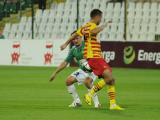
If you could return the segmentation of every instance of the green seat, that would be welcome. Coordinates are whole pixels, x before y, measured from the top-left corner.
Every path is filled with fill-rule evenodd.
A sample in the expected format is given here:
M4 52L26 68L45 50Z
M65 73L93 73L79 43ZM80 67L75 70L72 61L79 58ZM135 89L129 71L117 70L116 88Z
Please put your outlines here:
M24 0L26 1L26 5L27 7L31 7L32 1L30 0Z
M17 13L17 7L16 3L12 3L11 5L10 3L10 13Z
M5 16L9 16L10 14L10 10L11 4L10 3L6 3L4 6L4 12Z
M20 0L20 8L21 10L25 10L26 6L27 8L26 1L27 0Z
M2 2L0 2L0 19L1 21L4 15L4 13L3 9L4 3Z
M3 10L3 5L0 1L0 12L4 11Z

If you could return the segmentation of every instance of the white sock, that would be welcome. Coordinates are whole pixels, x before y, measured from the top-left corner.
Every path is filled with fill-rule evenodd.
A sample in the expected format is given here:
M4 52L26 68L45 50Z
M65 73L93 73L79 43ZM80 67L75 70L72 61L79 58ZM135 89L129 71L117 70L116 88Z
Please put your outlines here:
M71 94L73 98L74 101L80 101L80 99L77 92L75 87L73 83L72 85L68 86L67 86L69 94Z
M98 107L99 103L100 105L99 100L97 94L95 93L92 97L92 99L94 103L95 107ZM90 89L87 90L90 91Z
M92 98L94 103L95 107L98 107L100 103L99 104L99 100L97 94L95 93Z

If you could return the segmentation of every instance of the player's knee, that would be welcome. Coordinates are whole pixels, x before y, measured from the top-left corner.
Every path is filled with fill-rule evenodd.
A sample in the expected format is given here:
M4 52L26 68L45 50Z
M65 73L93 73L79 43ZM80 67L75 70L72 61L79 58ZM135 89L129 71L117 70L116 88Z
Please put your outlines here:
M68 77L66 81L66 85L68 86L73 84L74 83L74 79L72 77Z
M87 78L84 82L85 86L89 89L91 88L92 84L92 79L91 78Z
M69 78L68 80L67 78L66 83L67 86L72 85L72 82Z
M105 83L109 85L114 85L115 83L115 79L112 78L112 79L107 82Z
M113 82L113 80L112 73L107 69L106 69L103 74L103 77L107 85L108 84L109 84Z

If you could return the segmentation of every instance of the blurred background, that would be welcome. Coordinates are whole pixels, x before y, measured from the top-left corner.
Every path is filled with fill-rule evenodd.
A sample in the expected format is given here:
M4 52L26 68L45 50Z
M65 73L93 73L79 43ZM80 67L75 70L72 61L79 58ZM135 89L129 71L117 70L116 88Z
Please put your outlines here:
M140 120L160 120L160 106L160 0L0 0L0 120L87 120ZM53 83L49 84L49 79L54 69L62 63L68 54L70 47L66 48L64 51L60 51L60 45L65 42L72 32L90 20L90 11L96 8L100 9L103 13L103 17L102 24L108 21L112 20L112 23L104 31L100 33L98 37L101 43L103 57L113 69L113 73L116 80L116 84L118 104L122 105L126 110L121 112L110 111L109 109L106 89L104 89L98 93L102 107L98 110L84 104L81 108L73 109L68 108L68 105L71 101L70 95L66 91L65 83L66 77L78 68L70 67L66 68L62 73L58 75L56 79ZM82 101L84 97L88 90L83 86L77 86ZM70 66L76 66L72 62Z
M17 39L15 38L22 39L33 39L31 38L40 39L45 39L64 38L68 37L69 34L77 28L82 25L89 20L89 13L93 8L97 8L102 10L104 14L103 23L112 20L113 24L107 29L100 34L100 40L104 40L125 41L123 40L130 41L159 41L160 37L159 38L160 32L160 0L0 0L0 25L1 39Z
M107 27L104 31L100 33L98 37L101 42L102 40L102 49L104 57L112 66L119 67L137 67L160 68L160 0L0 0L0 53L3 58L4 59L0 59L0 65L13 65L9 62L16 58L14 54L19 55L20 62L16 62L16 64L25 65L33 65L31 66L40 65L44 65L43 59L50 61L48 65L53 65L57 66L65 57L67 54L69 49L66 50L65 53L60 52L59 47L70 35L74 31L85 23L90 20L90 11L93 9L99 9L103 11L103 15L102 24L109 21L112 21L112 24ZM2 51L8 51L4 56ZM39 63L36 61L42 61ZM49 56L44 56L49 54ZM33 51L37 50L38 52ZM49 59L45 57L49 57Z

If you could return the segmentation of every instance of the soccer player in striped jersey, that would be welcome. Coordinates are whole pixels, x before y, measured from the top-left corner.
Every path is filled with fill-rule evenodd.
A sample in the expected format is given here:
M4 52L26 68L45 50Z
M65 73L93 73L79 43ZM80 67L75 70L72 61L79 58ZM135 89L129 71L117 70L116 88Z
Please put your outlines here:
M99 26L100 23L102 18L102 11L101 11L98 9L93 9L90 14L91 20L83 26L77 30L77 32L70 37L61 47L61 50L65 49L67 46L71 41L73 39L78 36L82 36L84 37L85 45L83 55L86 60L87 60L90 67L96 75L103 78L104 80L99 81L96 85L94 85L92 89L85 95L85 99L86 103L90 105L92 104L92 100L91 98L94 94L100 90L106 85L108 85L108 93L110 106L110 110L124 110L118 104L117 106L115 95L115 81L112 75L112 70L111 68L103 58L102 55L101 47L100 43L97 39L97 35L107 27L109 23L111 23L110 21L106 23L103 25Z
M82 37L78 36L76 38L72 40L72 41L74 45L70 50L69 54L68 55L64 61L59 65L53 73L50 79L50 81L53 81L59 72L60 72L65 68L66 68L69 63L75 58L78 65L79 65L79 69L75 71L70 75L67 77L66 84L68 91L72 96L73 97L73 101L72 104L69 105L69 107L76 107L81 106L81 101L74 85L74 83L83 84L83 82L88 89L89 91L92 88L93 84L93 83L97 78L97 76L91 71L89 67L85 66L84 65L84 64L87 65L84 60L83 57L84 41L82 41ZM98 101L98 97L95 93L94 96L91 98L93 99L95 108L99 108L100 106L99 99Z

